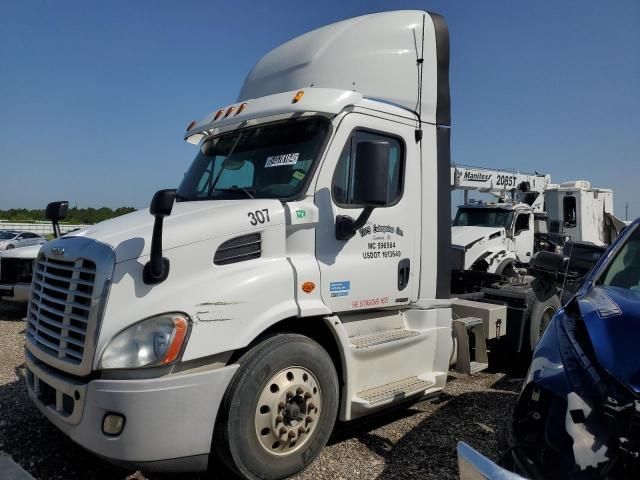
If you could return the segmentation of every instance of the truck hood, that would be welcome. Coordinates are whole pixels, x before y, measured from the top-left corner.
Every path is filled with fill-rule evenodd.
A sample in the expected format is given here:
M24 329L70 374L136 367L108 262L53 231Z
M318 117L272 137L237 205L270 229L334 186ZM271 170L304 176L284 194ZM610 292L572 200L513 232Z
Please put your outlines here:
M240 234L264 228L265 225L275 225L284 223L284 206L278 199L244 199L242 200L223 200L176 202L170 216L164 218L163 233L163 250L168 250L185 245L235 233ZM150 250L154 219L147 208L103 222L73 233L73 237L85 237L94 239L112 247L116 255L116 263L122 262L150 254ZM251 224L250 212L263 211L269 211L269 220L264 223ZM68 235L61 240L72 237Z
M33 246L28 246L16 248L0 252L0 258L19 258L36 259L37 255L43 245L35 245Z
M640 394L640 355L638 355L638 344L640 340L640 292L616 287L594 287L585 296L578 299L579 308L589 335L597 360L603 368L622 383L635 392Z
M451 239L452 245L462 247L466 249L470 248L475 243L485 238L491 238L499 236L504 232L504 228L492 227L468 226L453 226Z

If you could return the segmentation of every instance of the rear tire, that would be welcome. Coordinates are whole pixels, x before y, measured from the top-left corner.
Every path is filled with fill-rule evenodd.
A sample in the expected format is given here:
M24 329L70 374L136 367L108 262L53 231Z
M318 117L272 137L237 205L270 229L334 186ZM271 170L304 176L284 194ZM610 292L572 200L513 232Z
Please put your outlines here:
M529 316L529 339L530 351L532 352L557 311L561 308L561 303L557 295L555 294L543 301L538 300L535 295L530 295Z
M338 383L336 371L330 356L317 342L299 334L278 334L268 338L245 353L239 360L240 367L226 393L219 411L212 447L219 458L232 470L243 478L254 479L279 479L288 477L302 470L314 460L328 441L335 422L338 408Z

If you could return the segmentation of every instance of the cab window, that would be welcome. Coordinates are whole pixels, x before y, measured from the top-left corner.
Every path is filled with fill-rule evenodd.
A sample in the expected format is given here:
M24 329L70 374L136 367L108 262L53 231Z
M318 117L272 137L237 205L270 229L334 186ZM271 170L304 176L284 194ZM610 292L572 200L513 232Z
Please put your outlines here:
M387 206L397 203L403 193L404 155L403 145L397 138L357 129L346 142L337 164L332 183L332 193L335 203L341 206L348 206L353 205L353 193L354 189L353 178L354 160L357 144L362 141L384 141L390 144L389 155L389 165L388 178L389 186Z
M567 196L563 198L563 210L564 226L568 228L572 228L576 227L577 223L577 217L576 198L571 196Z
M521 214L516 217L515 230L515 235L517 235L521 232L524 231L529 230L529 225L530 215L528 214Z

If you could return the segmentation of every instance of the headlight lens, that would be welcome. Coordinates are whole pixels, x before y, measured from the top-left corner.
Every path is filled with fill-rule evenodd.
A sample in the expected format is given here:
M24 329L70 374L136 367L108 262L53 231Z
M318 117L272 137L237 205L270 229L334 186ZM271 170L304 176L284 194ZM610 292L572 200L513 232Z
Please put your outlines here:
M99 365L101 369L121 369L147 367L171 364L176 360L180 354L190 326L188 318L185 314L177 313L169 313L147 319L133 325L117 334L111 341L103 353Z

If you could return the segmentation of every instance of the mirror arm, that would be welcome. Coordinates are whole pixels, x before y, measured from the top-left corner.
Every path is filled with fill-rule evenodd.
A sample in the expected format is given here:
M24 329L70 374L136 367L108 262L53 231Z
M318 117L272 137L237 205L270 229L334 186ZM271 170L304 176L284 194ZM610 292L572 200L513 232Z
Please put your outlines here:
M169 260L165 257L163 257L162 246L163 216L155 217L151 243L150 260L144 265L143 274L143 281L147 284L155 284L163 282L168 276L170 265Z
M60 238L61 236L61 232L59 224L60 223L56 220L52 220L52 226L54 238Z
M374 208L374 207L369 206L364 208L359 216L355 221L352 217L344 215L339 215L336 217L335 228L335 235L338 240L348 240L354 236L357 230L363 227L368 220Z

